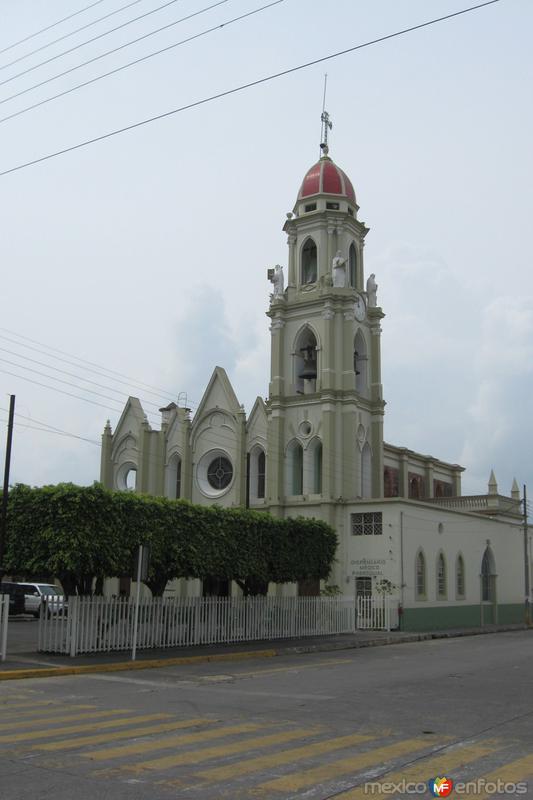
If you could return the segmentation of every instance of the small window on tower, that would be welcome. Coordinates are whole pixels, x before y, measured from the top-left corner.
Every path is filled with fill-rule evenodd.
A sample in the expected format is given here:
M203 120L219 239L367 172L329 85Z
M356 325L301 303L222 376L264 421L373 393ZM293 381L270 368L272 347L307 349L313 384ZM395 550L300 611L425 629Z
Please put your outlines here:
M317 278L317 248L313 238L308 238L305 243L302 250L301 263L301 280L302 284L308 284L316 282Z
M352 208L348 206L347 210L349 215L354 216L354 213Z
M349 272L350 286L356 289L357 285L357 255L355 246L352 242L349 249Z
M315 203L310 203L305 206L304 210L306 213L311 212L316 210L317 206L317 204Z
M337 202L327 202L326 204L326 208L329 210L339 210L340 208L340 204Z

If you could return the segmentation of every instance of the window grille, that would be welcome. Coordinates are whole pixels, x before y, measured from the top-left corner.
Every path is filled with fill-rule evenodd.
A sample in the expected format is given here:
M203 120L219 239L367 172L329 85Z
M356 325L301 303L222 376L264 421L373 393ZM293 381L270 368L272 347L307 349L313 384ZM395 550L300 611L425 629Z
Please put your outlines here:
M382 512L365 512L363 513L354 513L351 515L352 527L352 535L381 535L383 526L382 519Z

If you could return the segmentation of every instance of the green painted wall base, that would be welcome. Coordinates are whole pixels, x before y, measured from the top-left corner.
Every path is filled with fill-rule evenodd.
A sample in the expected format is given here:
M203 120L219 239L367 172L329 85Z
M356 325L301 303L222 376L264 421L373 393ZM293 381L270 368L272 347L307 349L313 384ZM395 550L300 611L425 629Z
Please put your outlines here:
M469 627L481 627L481 605L455 605L453 606L410 608L404 609L401 621L401 629L407 631L425 631ZM506 624L520 623L524 622L524 606L520 604L504 604L498 605L495 619L491 607L483 607L485 624L495 623Z

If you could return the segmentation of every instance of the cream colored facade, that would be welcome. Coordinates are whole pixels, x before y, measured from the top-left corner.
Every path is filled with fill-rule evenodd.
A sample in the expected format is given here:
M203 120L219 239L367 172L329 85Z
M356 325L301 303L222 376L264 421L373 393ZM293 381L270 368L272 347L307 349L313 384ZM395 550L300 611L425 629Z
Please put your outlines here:
M284 223L288 246L287 287L275 289L267 312L271 335L271 375L267 402L259 397L247 418L222 367L216 367L195 415L173 403L161 411L161 429L152 429L137 398L130 398L113 433L108 422L103 435L101 479L105 487L188 499L195 503L258 507L278 516L314 516L329 522L339 534L339 551L330 582L346 594L374 590L379 582L388 579L404 610L407 627L436 627L497 618L512 619L520 615L524 582L524 556L520 544L520 509L516 486L512 498L500 497L492 484L488 497L461 498L462 467L383 442L384 396L381 375L381 342L383 311L378 303L373 276L365 282L364 245L369 228L357 218L359 209L349 178L326 155L306 173L293 210ZM482 598L481 577L482 563L487 547L498 590L491 591L491 614ZM427 571L425 594L416 591L417 574L416 557L422 551ZM454 587L458 554L463 557L466 592L459 598ZM361 513L376 526L371 533L358 534ZM201 592L200 582L181 582L181 591ZM435 594L434 570L439 553L439 586L446 591ZM276 591L293 592L295 587L279 587Z

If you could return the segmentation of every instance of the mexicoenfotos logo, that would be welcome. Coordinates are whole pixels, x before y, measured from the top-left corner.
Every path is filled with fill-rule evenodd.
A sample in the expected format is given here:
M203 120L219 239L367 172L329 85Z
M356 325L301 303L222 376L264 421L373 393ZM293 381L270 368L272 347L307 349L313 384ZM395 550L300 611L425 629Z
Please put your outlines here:
M428 785L430 791L433 797L448 797L452 793L453 787L453 781L445 777L436 777L429 780Z

